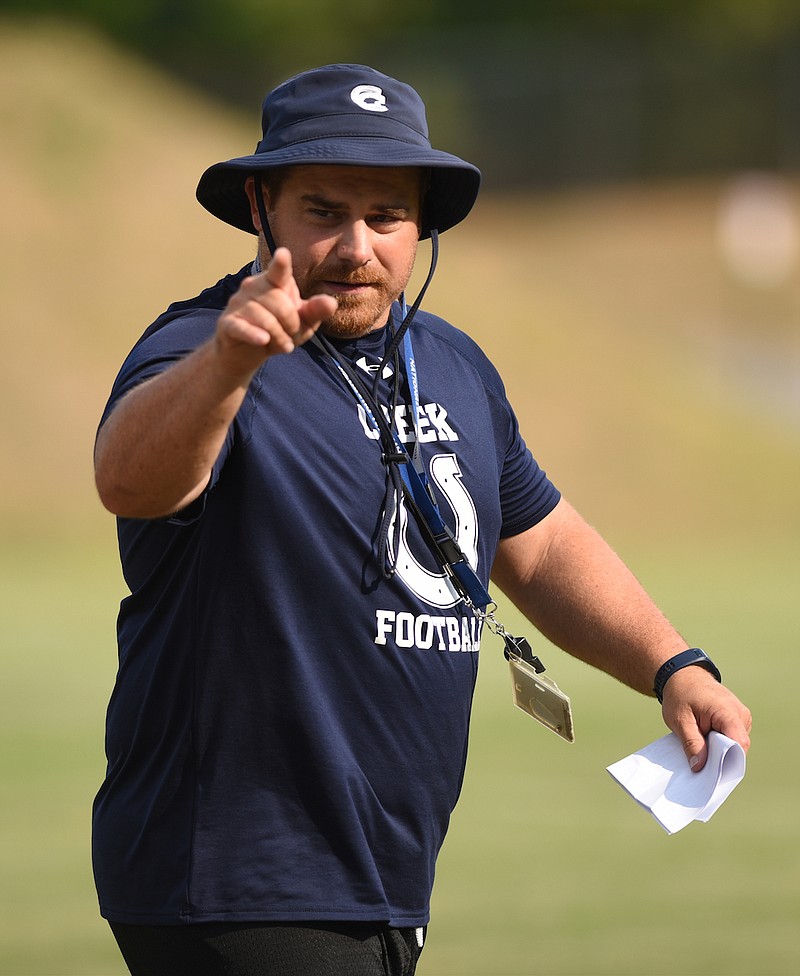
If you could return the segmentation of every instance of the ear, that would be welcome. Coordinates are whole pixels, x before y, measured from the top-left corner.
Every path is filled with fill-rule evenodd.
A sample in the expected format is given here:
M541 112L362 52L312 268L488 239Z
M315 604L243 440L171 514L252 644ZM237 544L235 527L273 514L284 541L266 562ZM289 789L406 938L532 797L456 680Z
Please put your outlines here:
M260 234L263 230L255 195L255 177L251 176L246 179L244 187L246 193L250 204L251 217L255 230Z

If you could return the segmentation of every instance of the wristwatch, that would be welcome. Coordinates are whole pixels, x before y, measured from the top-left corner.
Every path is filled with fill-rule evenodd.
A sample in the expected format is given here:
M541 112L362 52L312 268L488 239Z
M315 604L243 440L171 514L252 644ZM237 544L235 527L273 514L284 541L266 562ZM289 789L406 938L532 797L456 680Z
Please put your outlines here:
M653 691L659 702L663 704L663 693L665 684L675 672L687 666L697 665L702 667L714 676L717 681L721 682L721 675L718 669L702 649L698 648L690 648L672 657L661 666L655 675Z

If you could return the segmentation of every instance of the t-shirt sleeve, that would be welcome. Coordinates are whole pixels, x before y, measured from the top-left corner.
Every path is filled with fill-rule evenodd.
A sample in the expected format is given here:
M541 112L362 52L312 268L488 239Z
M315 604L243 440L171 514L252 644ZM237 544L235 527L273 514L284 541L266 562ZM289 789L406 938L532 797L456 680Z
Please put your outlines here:
M517 418L507 396L504 384L497 369L473 339L434 316L426 316L425 320L435 323L438 337L446 342L450 350L463 357L475 369L485 394L491 418L499 481L501 520L500 537L505 538L520 534L546 517L557 505L561 497L560 493L537 462L521 435Z
M513 424L515 434L505 459L501 477L501 508L502 518L501 537L505 538L519 534L539 522L554 509L560 498L560 493L534 458L520 434L514 417Z
M110 395L100 422L101 427L119 401L135 387L164 371L191 353L213 334L215 320L212 316L200 312L173 319L158 328L151 327L138 341L126 358L114 382Z
M218 311L199 310L193 314L175 318L158 328L148 330L130 352L117 375L99 424L100 429L123 397L137 386L169 369L196 349L213 334ZM177 513L171 520L179 522L193 521L203 509L208 491L215 485L233 442L234 428L231 424L221 452L216 461L204 493L181 513Z

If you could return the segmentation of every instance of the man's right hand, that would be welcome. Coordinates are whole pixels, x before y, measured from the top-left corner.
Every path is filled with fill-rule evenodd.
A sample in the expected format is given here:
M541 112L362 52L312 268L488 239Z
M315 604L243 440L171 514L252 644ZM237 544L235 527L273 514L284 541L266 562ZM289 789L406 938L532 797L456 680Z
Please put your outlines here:
M324 319L333 314L338 304L332 296L322 295L303 300L293 275L290 251L280 247L264 272L246 279L220 315L214 337L161 373L133 388L121 399L98 433L95 454L96 484L103 504L117 515L130 518L160 518L182 509L202 493L255 370L271 356L292 351L311 337Z
M215 345L221 364L234 375L247 380L264 361L274 355L289 353L312 337L321 323L335 312L338 304L333 296L318 295L306 300L301 297L293 272L291 255L288 249L279 246L265 270L244 280L218 320Z

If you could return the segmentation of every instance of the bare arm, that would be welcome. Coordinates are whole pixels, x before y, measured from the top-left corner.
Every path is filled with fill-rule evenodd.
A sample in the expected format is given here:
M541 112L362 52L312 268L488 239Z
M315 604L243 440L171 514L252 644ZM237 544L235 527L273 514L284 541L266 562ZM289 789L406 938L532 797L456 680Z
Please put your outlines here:
M117 515L133 518L159 518L179 510L201 494L255 371L271 356L289 353L312 336L321 321L336 309L335 298L320 295L306 301L300 297L292 272L291 255L281 247L264 273L246 279L219 318L215 335L208 342L161 374L133 389L120 401L99 432L95 453L95 480L103 504Z
M573 655L602 670L644 694L651 694L656 672L665 661L689 646L672 626L618 556L563 498L551 514L537 525L519 535L501 541L492 574L494 581L547 638ZM695 770L700 770L707 759L704 738L713 727L749 748L750 713L735 696L700 667L686 667L671 677L665 686L663 714L666 725L682 738L686 755Z

